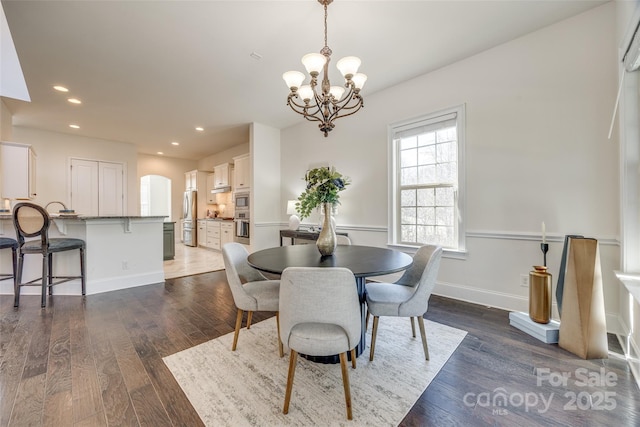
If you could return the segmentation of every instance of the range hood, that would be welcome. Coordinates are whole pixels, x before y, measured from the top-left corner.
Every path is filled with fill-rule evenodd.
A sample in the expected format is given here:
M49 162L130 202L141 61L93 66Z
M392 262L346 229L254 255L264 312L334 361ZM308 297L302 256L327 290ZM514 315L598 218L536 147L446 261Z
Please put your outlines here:
M231 188L231 186L223 186L225 187L221 187L215 188L211 190L210 189L211 193L212 194L227 193L232 191Z

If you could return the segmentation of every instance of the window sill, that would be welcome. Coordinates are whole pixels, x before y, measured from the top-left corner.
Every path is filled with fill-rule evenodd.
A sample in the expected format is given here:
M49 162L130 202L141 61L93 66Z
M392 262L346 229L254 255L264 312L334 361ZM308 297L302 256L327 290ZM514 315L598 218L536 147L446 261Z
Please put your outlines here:
M455 250L457 249L443 248L443 257L453 259L466 260L468 256L468 252L465 250ZM413 255L417 250L419 246L405 245L388 243L387 246L388 248L397 250Z

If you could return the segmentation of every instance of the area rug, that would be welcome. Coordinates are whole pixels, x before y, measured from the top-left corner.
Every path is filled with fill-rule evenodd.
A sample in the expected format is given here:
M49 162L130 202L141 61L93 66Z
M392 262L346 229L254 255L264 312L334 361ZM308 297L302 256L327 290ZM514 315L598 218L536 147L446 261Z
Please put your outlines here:
M353 421L347 421L340 364L331 365L314 363L299 357L295 375L289 414L282 413L288 368L289 357L279 358L277 348L276 322L272 318L241 330L237 350L231 351L233 332L226 335L164 358L166 364L205 424L211 426L397 426L465 337L467 332L425 320L431 360L425 361L419 332L416 324L417 338L412 337L409 319L384 317L380 320L374 362L368 360L369 344L357 361L357 369L349 369L353 411ZM370 343L370 326L366 343Z

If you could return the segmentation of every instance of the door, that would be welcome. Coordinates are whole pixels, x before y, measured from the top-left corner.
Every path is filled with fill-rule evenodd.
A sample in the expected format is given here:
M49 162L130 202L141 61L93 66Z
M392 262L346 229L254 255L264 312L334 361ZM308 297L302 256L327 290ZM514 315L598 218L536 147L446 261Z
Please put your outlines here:
M118 163L98 162L99 179L99 215L106 216L120 216L124 215L123 202L123 165Z
M98 163L94 161L75 159L71 159L71 208L84 215L99 216L98 178Z
M124 216L124 165L120 163L78 159L71 159L71 192L70 196L71 208L82 215L104 216L108 215L119 216Z

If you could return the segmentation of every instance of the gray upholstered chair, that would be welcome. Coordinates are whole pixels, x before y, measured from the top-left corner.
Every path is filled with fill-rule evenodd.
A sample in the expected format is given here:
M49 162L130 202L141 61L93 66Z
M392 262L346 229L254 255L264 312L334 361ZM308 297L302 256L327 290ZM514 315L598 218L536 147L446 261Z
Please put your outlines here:
M423 317L427 310L429 299L434 287L442 254L442 248L434 245L426 245L419 248L414 257L412 265L399 280L393 283L381 283L371 282L366 284L367 322L370 314L374 316L370 353L370 359L373 361L376 341L378 322L380 316L410 317L413 335L415 337L415 327L412 318L417 317L421 335L425 357L428 361L429 355L427 341L425 333Z
M361 326L360 309L354 274L346 268L291 267L284 270L281 277L280 300L280 313L282 333L282 341L291 349L287 383L283 413L288 413L298 352L310 356L328 356L339 354L348 419L352 419L351 399L347 363L347 351L351 353L352 367L356 367L355 348L360 340Z
M0 250L5 249L12 249L12 274L4 273L0 273L0 281L12 279L14 283L14 291L15 291L17 264L17 255L18 243L15 239L2 237L0 239Z
M247 329L250 329L253 311L275 311L278 331L278 345L280 357L283 357L283 348L280 340L279 313L279 298L280 280L269 280L258 271L249 265L247 261L248 253L244 246L238 243L233 242L223 245L222 252L227 280L230 287L237 310L234 337L232 347L232 351L236 350L239 334L242 324L243 312L247 310Z
M336 239L337 245L350 245L352 244L351 240L348 236L340 235L336 235Z
M46 210L37 204L22 202L15 205L13 212L13 220L18 242L18 260L15 286L14 307L19 307L20 289L24 286L41 286L41 308L46 306L46 288L52 296L52 286L79 278L81 282L82 295L86 295L85 252L85 241L77 238L49 238L48 233L50 225L50 219ZM79 250L80 266L80 274L75 276L53 276L53 254L72 250ZM42 277L22 283L22 277L24 261L24 255L35 255L42 256Z

